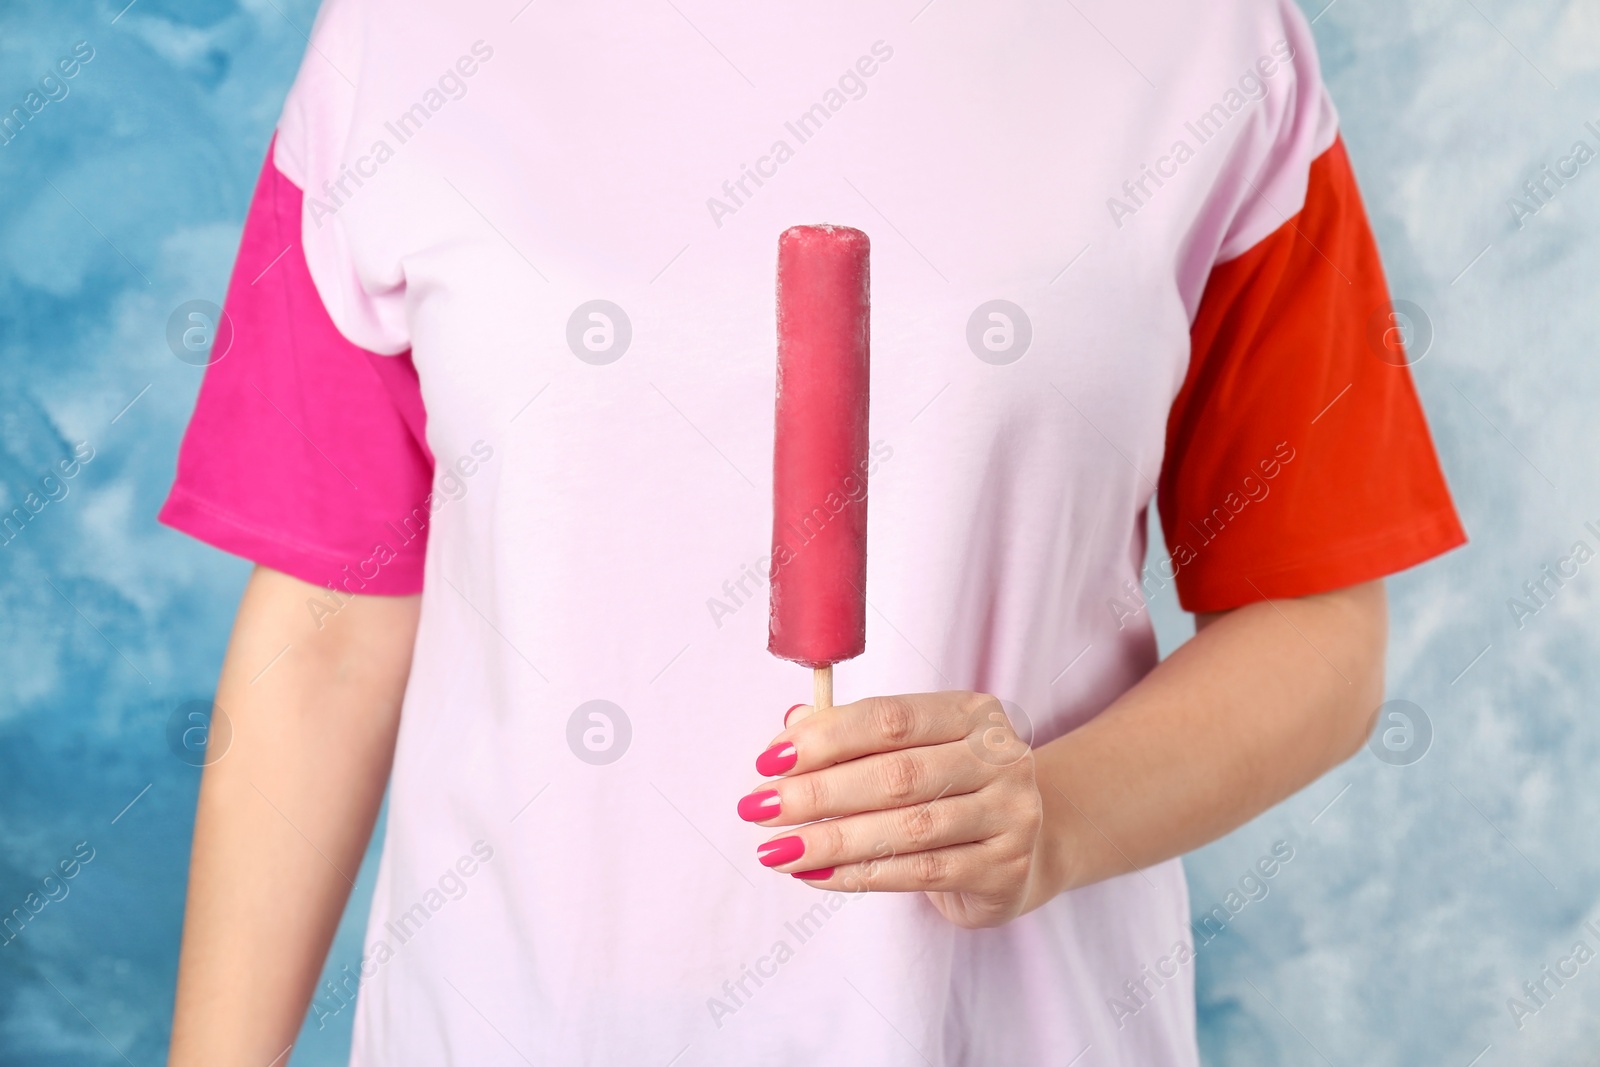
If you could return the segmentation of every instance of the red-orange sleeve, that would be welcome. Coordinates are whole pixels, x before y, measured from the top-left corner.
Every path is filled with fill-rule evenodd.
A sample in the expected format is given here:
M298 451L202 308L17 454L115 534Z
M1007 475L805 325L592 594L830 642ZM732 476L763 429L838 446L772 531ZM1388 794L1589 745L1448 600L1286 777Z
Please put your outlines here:
M1244 254L1213 267L1191 328L1191 364L1170 411L1157 502L1181 604L1192 613L1223 611L1262 599L1306 596L1380 578L1449 551L1466 541L1433 446L1403 350L1407 320L1393 313L1382 268L1343 143L1338 139L1312 163L1303 209Z

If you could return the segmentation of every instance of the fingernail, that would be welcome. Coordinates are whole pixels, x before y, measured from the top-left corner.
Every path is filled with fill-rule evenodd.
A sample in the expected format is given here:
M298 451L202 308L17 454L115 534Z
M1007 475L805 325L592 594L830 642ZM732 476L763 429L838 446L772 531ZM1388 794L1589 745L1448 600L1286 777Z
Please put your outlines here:
M833 866L809 871L795 872L791 875L796 879L818 881L825 880L833 876L834 870Z
M788 836L758 846L758 857L761 863L768 867L775 867L798 860L804 854L804 841L798 836Z
M798 710L807 706L804 704L796 704L787 710L784 717L784 722L785 728L789 723L790 717Z
M773 746L760 755L756 762L756 771L764 777L772 777L784 774L797 764L797 755L795 747L792 743L782 743Z
M777 816L781 810L781 798L776 790L763 790L751 794L741 799L738 804L738 814L744 820L750 822L760 822Z

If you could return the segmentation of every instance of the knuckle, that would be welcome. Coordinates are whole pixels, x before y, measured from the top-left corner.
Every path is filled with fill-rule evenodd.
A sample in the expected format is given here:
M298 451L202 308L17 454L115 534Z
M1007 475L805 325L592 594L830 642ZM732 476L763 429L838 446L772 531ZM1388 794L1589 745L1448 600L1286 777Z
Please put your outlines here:
M949 874L950 862L940 851L927 851L913 854L909 859L914 876L919 883L928 886L942 886Z
M1000 701L992 695L974 692L964 692L960 696L961 707L970 718L977 721L984 721L997 712L1003 719L1005 712Z
M814 825L811 829L817 838L813 852L820 852L830 857L837 857L844 853L846 844L844 831L837 821L826 821Z
M878 739L890 745L901 745L912 736L916 720L915 708L910 701L902 697L879 697L872 701L870 712L872 730Z
M1015 794L1006 807L1009 826L1015 829L1026 840L1033 840L1042 828L1044 815L1042 798L1036 789L1017 789Z
M880 786L889 800L903 803L917 794L925 777L919 760L908 753L895 753L884 757L880 771Z
M1006 721L1003 707L997 699L982 693L970 692L962 692L955 696L955 707L970 731L980 731Z
M880 842L872 851L871 858L860 861L856 873L862 889L878 889L886 880L886 870L894 861L896 854L885 842Z
M902 817L900 831L903 838L912 849L921 849L926 847L938 838L942 819L936 815L934 805L928 804L906 810Z
M881 883L881 861L874 859L862 863L845 876L845 889L854 892L869 892L877 889Z
M1044 819L1042 803L1036 794L1026 802L1020 821L1022 827L1030 840L1036 838L1042 829Z
M1036 778L1036 772L1033 749L1024 747L1016 758L1011 762L1005 765L1003 769L1006 775L1020 784L1025 784L1031 789L1034 785Z
M827 810L828 787L824 775L819 773L812 773L786 783L787 791L794 795L794 807L806 812L819 812ZM785 801L789 800L789 796L785 796Z
M1005 802L1001 809L1006 826L994 837L1003 837L1029 844L1038 839L1038 835L1045 825L1045 806L1036 793L1032 795L1022 794Z

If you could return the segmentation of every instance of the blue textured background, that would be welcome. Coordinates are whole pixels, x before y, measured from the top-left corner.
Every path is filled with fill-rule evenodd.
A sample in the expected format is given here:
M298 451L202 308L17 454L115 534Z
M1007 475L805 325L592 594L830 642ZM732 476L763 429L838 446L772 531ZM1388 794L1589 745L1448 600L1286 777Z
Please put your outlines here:
M1593 325L1600 274L1600 160L1593 163L1519 229L1506 204L1525 182L1600 125L1600 7L1579 1L1425 0L1397 10L1378 0L1338 0L1314 26L1396 294L1426 308L1436 339L1415 372L1473 545L1394 583L1390 691L1425 708L1435 738L1421 762L1394 768L1365 753L1287 803L1190 860L1196 912L1209 910L1278 839L1292 843L1296 856L1199 956L1201 1045L1212 1064L1574 1064L1595 1062L1600 1013L1600 960L1587 965L1518 1030L1505 1001L1572 949L1584 918L1599 917L1600 731L1594 712L1595 563L1519 630L1505 602L1580 538L1600 547L1583 522L1600 519L1594 405L1600 394ZM8 5L0 20L0 108L8 109L80 39L97 54L0 156L0 512L7 512L81 441L95 456L0 555L0 912L9 911L81 840L95 857L0 956L0 1064L152 1064L164 1059L197 773L168 753L162 731L175 705L210 693L245 566L153 524L200 374L172 357L164 336L171 311L191 298L220 301L254 174L314 14L312 0L141 0L121 15L116 4ZM349 1013L321 1032L309 1026L293 1054L296 1067L345 1062ZM332 966L356 960L364 893L341 930ZM1154 612L1167 647L1189 631L1170 599Z

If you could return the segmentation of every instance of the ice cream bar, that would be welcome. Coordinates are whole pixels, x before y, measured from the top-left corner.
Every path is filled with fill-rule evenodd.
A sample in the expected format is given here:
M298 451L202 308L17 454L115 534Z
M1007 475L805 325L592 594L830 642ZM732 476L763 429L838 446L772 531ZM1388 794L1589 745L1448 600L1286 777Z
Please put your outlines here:
M790 228L779 237L777 288L777 387L775 432L773 553L768 648L773 654L817 669L817 705L831 704L831 664L862 654L865 645L866 507L869 387L869 238L858 229L817 224Z

